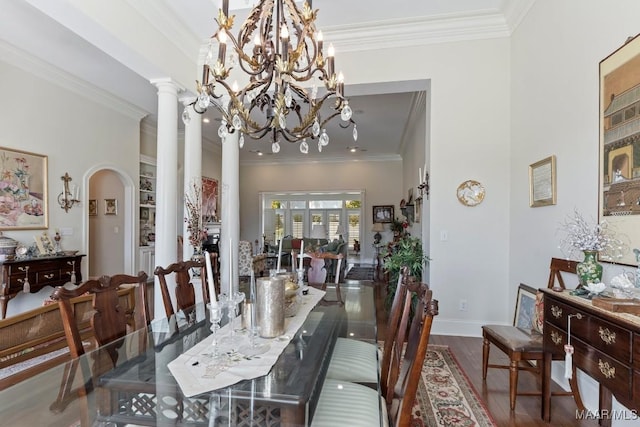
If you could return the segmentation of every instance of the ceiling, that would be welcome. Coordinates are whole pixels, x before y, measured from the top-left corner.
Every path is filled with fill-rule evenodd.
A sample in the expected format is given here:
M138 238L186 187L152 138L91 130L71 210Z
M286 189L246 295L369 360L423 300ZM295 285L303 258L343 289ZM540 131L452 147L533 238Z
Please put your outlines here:
M86 35L99 30L91 27L91 23L82 20L74 3L81 0L0 0L0 58L44 78L73 87L89 96L112 97L123 100L153 123L157 105L156 89L133 63L135 59L125 52L117 59L78 34ZM515 28L534 0L396 0L392 3L380 0L315 0L312 7L319 9L317 27L323 30L326 39L335 40L338 61L340 51L368 50L395 43L427 43L484 37L506 36ZM242 162L333 161L349 157L356 159L384 159L399 158L404 131L416 106L425 102L424 92L429 82L407 82L379 85L348 85L348 75L345 89L358 129L358 140L354 143L351 130L337 127L338 119L327 130L332 141L319 154L314 141L310 142L309 154L301 155L296 144L282 143L281 153L270 155L270 143L247 141L241 152ZM220 0L109 0L113 2L126 2L144 15L148 11L163 11L162 17L176 25L187 29L193 39L205 41L216 31L215 21ZM205 115L211 122L202 126L205 143L215 150L220 144L217 135L219 117L211 109ZM236 22L243 22L254 0L230 0L230 13L236 15ZM347 147L358 146L355 153L348 152ZM377 39L368 34L375 27ZM256 150L267 154L259 158ZM164 22L168 32L173 27ZM387 35L382 42L379 34Z

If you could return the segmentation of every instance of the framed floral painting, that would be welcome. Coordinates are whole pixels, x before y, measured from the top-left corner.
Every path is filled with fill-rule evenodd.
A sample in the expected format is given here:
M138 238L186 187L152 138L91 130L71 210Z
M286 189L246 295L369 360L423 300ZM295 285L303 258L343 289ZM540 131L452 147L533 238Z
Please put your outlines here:
M48 160L47 156L8 148L0 147L0 230L48 229L48 221L47 164Z
M640 35L627 40L626 43L600 62L600 160L599 223L606 221L610 229L614 230L617 235L637 246L640 241ZM638 262L633 251L629 250L614 262L635 266Z
M218 180L202 176L202 207L203 223L216 222L218 221Z

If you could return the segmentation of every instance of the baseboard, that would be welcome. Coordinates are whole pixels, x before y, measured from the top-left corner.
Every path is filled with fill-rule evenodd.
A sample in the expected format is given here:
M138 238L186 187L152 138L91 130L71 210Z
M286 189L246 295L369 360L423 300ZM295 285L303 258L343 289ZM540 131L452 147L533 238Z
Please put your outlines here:
M437 316L432 326L432 334L443 335L463 336L470 337L482 337L482 326L488 323L485 321L474 321L455 319L444 319L439 316Z

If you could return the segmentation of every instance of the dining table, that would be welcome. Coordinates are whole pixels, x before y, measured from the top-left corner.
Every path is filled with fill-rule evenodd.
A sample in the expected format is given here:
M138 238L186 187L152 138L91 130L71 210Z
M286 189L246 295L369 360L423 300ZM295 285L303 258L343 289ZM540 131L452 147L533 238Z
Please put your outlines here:
M203 344L213 339L209 311L199 303L187 318L182 311L168 318L154 319L148 327L125 335L117 362L106 369L97 363L100 347L87 353L77 360L60 365L23 381L0 392L0 419L3 425L23 426L42 425L68 427L87 423L91 425L200 426L307 426L311 423L337 338L357 339L377 343L376 314L373 282L348 280L340 284L341 302L336 304L335 285L328 285L321 297L314 300L301 319L285 335L272 338L255 338L260 342L282 350L265 373L254 377L248 375L252 363L260 363L261 354L248 356L237 350L226 351L226 355L234 360L236 375L247 373L248 377L218 388L206 389L208 382L198 382L198 376L208 359ZM240 318L230 325L224 315L216 339L220 342L220 334L225 328L234 328L236 334L249 340L249 334L241 326ZM76 375L74 387L81 391L68 396L69 369L83 369L85 375ZM191 374L200 389L191 385L183 376L184 371ZM303 303L309 296L301 295Z

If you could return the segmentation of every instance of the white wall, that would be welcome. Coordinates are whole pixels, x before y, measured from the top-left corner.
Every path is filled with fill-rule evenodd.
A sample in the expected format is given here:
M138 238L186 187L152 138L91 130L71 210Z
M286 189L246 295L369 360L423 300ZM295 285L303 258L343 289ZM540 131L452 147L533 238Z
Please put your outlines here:
M509 277L509 301L514 301L518 283L522 282L539 287L546 286L550 257L564 257L558 248L557 226L576 208L587 217L598 218L599 77L599 62L623 44L627 37L639 33L640 3L634 0L618 0L606 2L594 0L538 0L512 36L511 69L513 78L511 91L512 113L512 154L510 179L512 183L509 215L511 222ZM558 201L554 207L529 208L528 165L553 154L557 156L557 181ZM583 393L587 406L597 409L597 388L593 382L585 379ZM614 425L637 425L637 420L629 423L614 422ZM605 270L612 270L610 265L605 265Z
M437 334L479 335L482 324L489 322L508 322L510 318L508 287L510 174L510 43L507 38L440 44L371 52L340 53L340 66L351 83L374 83L390 81L430 80L430 101L429 133L430 149L428 167L431 177L431 188L428 229L430 234L428 251L432 259L428 280L440 304L440 313L432 331ZM468 178L480 181L486 188L486 200L476 208L465 207L456 199L456 187ZM468 311L458 311L459 299L468 299ZM403 182L398 193L391 198L399 201L405 194ZM447 230L448 241L440 241L441 230ZM417 166L413 165L407 176L417 176Z
M84 246L83 228L88 225L87 207L88 183L83 181L86 172L97 164L114 165L137 179L139 144L139 119L118 112L118 106L109 107L92 101L71 91L38 78L14 66L0 61L0 91L2 98L0 105L0 146L28 151L48 156L48 171L49 235L53 235L56 228L69 228L73 230L73 235L63 237L61 244L66 250L77 249L82 253L87 253L88 248ZM67 214L56 202L61 185L60 178L66 171L80 187L81 204L70 209ZM8 316L22 311L28 306L41 304L42 296L20 294L8 304ZM4 231L7 236L30 245L34 236L43 230ZM83 277L88 277L88 263L84 260L82 266ZM49 289L44 296L51 294Z
M260 228L259 207L259 193L265 191L297 191L364 190L365 194L362 222L363 226L361 246L363 259L373 260L373 234L370 230L373 222L372 205L395 205L395 210L399 213L399 204L402 185L402 163L398 161L367 162L363 161L311 164L243 165L240 169L240 239L253 241L257 239L262 240ZM387 231L383 235L383 241L388 241L392 239L391 233Z

